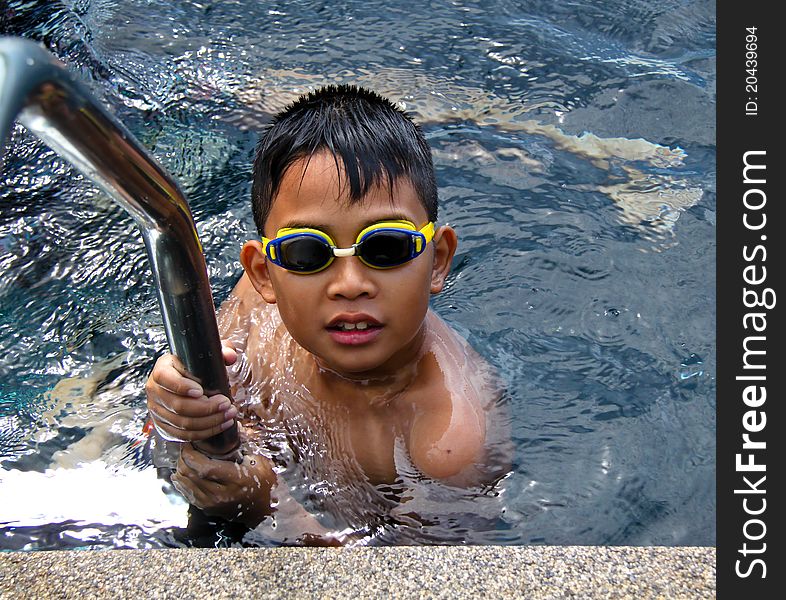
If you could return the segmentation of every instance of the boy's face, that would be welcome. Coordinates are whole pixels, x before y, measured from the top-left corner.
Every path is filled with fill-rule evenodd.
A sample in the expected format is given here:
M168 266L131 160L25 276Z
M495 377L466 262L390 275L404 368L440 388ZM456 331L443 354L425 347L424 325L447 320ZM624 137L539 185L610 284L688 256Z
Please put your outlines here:
M248 242L241 253L241 260L253 284L267 302L276 302L287 330L297 342L316 357L321 365L344 375L366 377L391 373L416 359L424 337L424 322L431 293L441 292L456 245L455 233L448 227L441 227L420 257L397 267L383 270L367 267L356 256L338 257L323 271L306 275L290 272L266 261L261 242ZM285 227L308 227L326 232L340 249L351 247L362 229L377 222L401 219L410 221L420 228L428 222L427 214L410 182L404 179L395 182L392 200L387 186L374 186L359 204L348 205L346 195L340 187L336 162L331 154L322 152L292 165L285 174L265 225L265 237L274 238L278 230ZM343 323L355 324L355 329L347 330ZM342 171L341 182L346 182Z

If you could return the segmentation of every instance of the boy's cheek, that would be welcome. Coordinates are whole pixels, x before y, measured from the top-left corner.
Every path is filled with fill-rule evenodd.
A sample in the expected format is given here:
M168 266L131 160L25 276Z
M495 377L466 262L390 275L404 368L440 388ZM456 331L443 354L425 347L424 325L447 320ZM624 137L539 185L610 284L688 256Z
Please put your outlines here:
M313 317L315 313L313 304L316 292L307 285L298 285L302 282L296 281L280 282L273 279L271 282L271 297L274 303L278 305L279 312L285 320L285 324L290 328L290 323L308 317ZM309 277L296 275L293 277ZM293 276L285 272L285 275Z

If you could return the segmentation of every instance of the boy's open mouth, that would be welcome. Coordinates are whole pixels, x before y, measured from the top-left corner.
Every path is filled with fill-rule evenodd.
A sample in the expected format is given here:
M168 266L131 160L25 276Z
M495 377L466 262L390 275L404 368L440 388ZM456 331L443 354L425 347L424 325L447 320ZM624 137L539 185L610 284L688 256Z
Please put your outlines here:
M357 345L367 343L374 339L382 331L383 325L371 317L364 315L343 315L333 319L327 327L332 339L340 344L351 345Z

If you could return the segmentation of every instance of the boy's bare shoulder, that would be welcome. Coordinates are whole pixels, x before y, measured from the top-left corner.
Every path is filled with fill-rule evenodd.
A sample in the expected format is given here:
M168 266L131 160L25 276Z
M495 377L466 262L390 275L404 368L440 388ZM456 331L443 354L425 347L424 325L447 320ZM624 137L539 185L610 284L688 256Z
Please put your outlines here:
M418 385L412 392L411 400L413 409L409 432L409 448L412 459L416 466L428 476L443 479L453 477L481 460L485 446L488 415L500 393L500 387L492 367L462 338L438 317L430 315L431 335L429 346L419 365Z
M246 274L243 274L227 298L221 305L217 314L217 319L220 333L222 340L229 341L238 349L245 349L250 323L250 318L253 311L259 304L260 297L256 292Z
M275 305L267 304L244 274L234 288L219 310L218 320L221 337L232 344L242 355L234 369L241 377L245 385L254 385L257 392L266 395L270 391L266 386L271 374L281 367L278 362L291 362L293 343L282 322ZM271 352L270 348L275 348L276 352Z

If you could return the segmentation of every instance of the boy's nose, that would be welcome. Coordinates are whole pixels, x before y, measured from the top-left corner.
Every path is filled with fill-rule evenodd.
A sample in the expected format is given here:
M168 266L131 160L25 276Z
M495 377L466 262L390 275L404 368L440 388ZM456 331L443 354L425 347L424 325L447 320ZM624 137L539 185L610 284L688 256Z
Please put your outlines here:
M327 288L327 294L332 299L342 298L352 300L362 296L375 297L378 289L371 272L371 268L366 266L355 256L348 257L337 257L329 268L330 276L330 281Z

